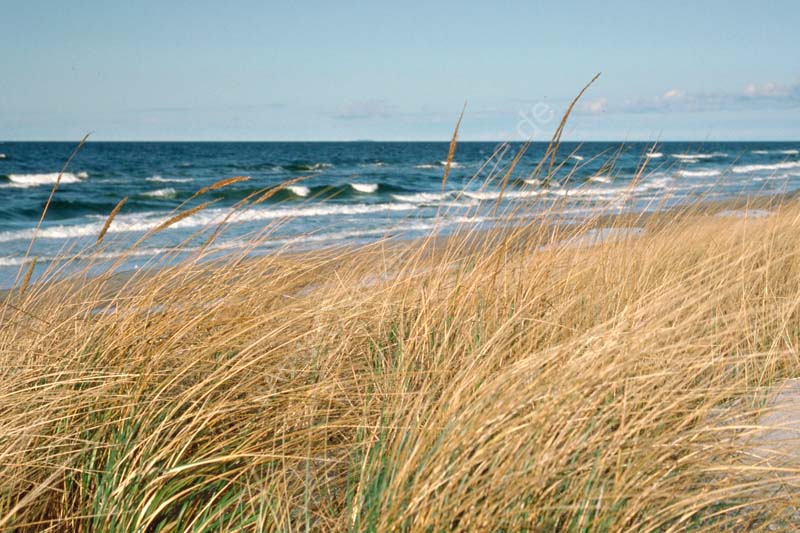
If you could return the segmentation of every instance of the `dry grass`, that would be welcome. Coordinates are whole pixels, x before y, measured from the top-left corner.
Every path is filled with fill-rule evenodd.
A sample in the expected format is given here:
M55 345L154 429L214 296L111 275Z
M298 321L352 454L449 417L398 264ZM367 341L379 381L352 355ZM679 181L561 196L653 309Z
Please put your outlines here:
M799 373L800 320L800 209L788 200L769 217L756 219L716 218L699 208L637 221L644 233L623 233L630 218L591 220L581 227L553 226L544 215L520 226L477 234L466 229L453 237L247 258L245 252L210 261L196 255L166 268L120 279L114 275L57 277L8 293L2 312L0 340L0 528L61 531L362 530L505 530L644 531L786 527L798 494L781 488L800 476L799 464L779 471L748 459L748 442L770 386ZM616 228L623 237L596 244L597 226Z

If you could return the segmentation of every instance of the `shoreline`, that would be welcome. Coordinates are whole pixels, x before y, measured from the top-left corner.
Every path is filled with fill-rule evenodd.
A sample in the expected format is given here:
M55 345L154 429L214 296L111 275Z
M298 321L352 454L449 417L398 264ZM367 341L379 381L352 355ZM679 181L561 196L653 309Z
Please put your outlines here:
M562 234L564 243L575 237L575 231L591 230L600 232L622 228L637 231L663 227L668 224L694 217L722 216L735 217L743 216L747 211L755 212L757 216L762 216L773 209L780 208L800 197L800 191L795 192L769 195L743 196L729 199L675 206L666 209L647 212L586 215L583 221L558 222L548 221L547 216L537 215L530 220L541 221L547 229L543 232L539 226L532 226L526 233L534 238L529 244L533 246L558 245L552 242L542 242L542 235ZM319 254L327 255L334 251L342 251L349 254L378 245L390 247L397 253L418 247L420 243L431 240L431 235L406 238L376 239L367 243L352 244L347 242L324 245L304 250L278 249L257 250L242 260L249 261L271 255L289 261L315 260ZM476 229L469 222L459 226L455 232L433 236L433 249L447 248L448 242L466 240L473 246L481 246L486 240L529 225L524 219L510 219L504 226ZM172 264L152 267L118 270L110 275L103 273L90 275L87 281L92 282L104 277L107 290L106 297L123 287L136 275L150 276L176 265ZM17 288L7 287L0 290L0 302ZM605 239L587 241L589 245L601 244ZM170 253L178 254L194 252L177 249ZM36 281L29 284L28 291L42 282ZM209 252L216 255L220 252L211 248ZM212 263L219 259L210 259ZM235 251L229 254L238 255Z

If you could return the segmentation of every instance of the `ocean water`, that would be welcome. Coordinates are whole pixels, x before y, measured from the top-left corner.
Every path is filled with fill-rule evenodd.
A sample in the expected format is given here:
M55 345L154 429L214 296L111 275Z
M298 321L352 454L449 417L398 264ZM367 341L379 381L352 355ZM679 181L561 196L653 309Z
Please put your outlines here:
M129 199L107 232L101 257L110 261L179 210L212 200L211 206L142 241L120 268L140 268L182 246L189 253L207 238L196 233L223 219L234 205L250 195L293 179L300 179L256 207L233 215L215 245L223 250L239 247L255 234L263 239L258 251L366 242L381 238L412 238L437 227L442 233L465 224L491 225L497 216L498 184L521 145L464 142L458 145L447 184L441 189L449 143L344 142L296 143L87 143L77 154L63 177L29 255L27 251L38 220L59 172L76 144L0 142L0 287L8 287L28 260L37 257L37 275L64 257L88 257L108 215L122 197ZM557 205L562 217L577 219L597 210L652 210L687 202L712 201L742 195L759 195L791 192L800 188L800 143L796 142L726 143L606 143L562 144L555 160L552 181L545 186L532 173L548 146L544 143L529 145L499 203L525 217ZM201 188L233 176L246 176L250 179L191 198ZM646 169L634 184L633 179L645 161Z

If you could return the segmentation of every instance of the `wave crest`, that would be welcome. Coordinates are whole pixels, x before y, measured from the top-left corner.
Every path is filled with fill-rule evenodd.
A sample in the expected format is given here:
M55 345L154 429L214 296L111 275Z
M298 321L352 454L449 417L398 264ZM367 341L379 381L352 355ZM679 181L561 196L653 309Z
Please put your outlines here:
M56 173L28 174L11 174L7 176L10 183L6 184L5 187L26 188L47 185L54 185L58 180L60 174L61 178L60 184L78 183L83 179L88 178L88 172L80 172L75 174L71 173Z
M420 203L435 203L449 198L453 195L449 192L441 193L431 193L421 192L423 193L405 194L395 194L391 195L393 199L401 202Z
M142 193L142 196L153 198L161 198L168 199L176 197L176 190L173 188L164 188L162 189L155 190Z
M751 154L762 155L778 154L785 155L796 155L800 154L800 150L795 149L773 150L766 150L760 149L762 150L752 150Z
M681 154L671 154L672 157L677 159L683 162L693 163L698 162L702 160L706 160L718 158L725 158L729 154L723 153L683 153Z
M145 179L145 181L151 182L164 183L186 183L194 181L192 178L164 178L159 175L155 175Z
M382 203L376 204L327 205L280 209L257 209L235 213L229 218L229 223L240 223L267 220L348 215L358 215L384 212L416 210L418 206L408 203ZM108 233L145 232L158 227L170 218L151 213L128 214L116 217L108 229ZM41 239L67 239L96 236L105 224L105 216L96 216L97 221L79 225L63 225L43 227L36 236ZM170 226L169 230L206 227L220 222L231 212L227 209L219 208L205 210L181 220ZM33 237L34 229L0 232L0 242L27 241Z
M700 170L694 171L684 170L680 170L676 172L676 176L683 177L708 177L719 176L722 172L718 170Z
M350 183L350 186L356 191L361 193L369 194L374 193L378 190L379 186L377 183Z
M467 191L462 194L468 198L482 201L495 200L500 199L501 195L503 199L520 199L534 197L543 194L543 192L538 190L516 191L510 191Z
M332 164L319 162L320 163L293 163L285 165L282 168L285 170L294 172L315 171L320 171L333 166Z
M293 185L286 188L294 195L300 197L307 197L310 193L310 188L306 186L298 185Z
M744 173L764 171L780 170L800 168L800 161L792 161L790 162L786 162L771 164L763 164L741 165L732 167L732 172L737 173Z

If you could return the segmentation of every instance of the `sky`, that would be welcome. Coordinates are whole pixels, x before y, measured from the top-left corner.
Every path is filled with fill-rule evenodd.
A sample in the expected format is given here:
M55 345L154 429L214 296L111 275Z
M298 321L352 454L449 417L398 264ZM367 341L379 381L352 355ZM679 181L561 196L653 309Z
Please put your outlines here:
M568 140L800 140L800 5L796 0L752 1L510 1L506 2L444 1L367 2L154 0L120 1L0 0L0 140L76 140L89 132L92 140L448 140L466 101L460 136L461 140L548 140L571 100L597 72L603 73L576 105L564 135Z

